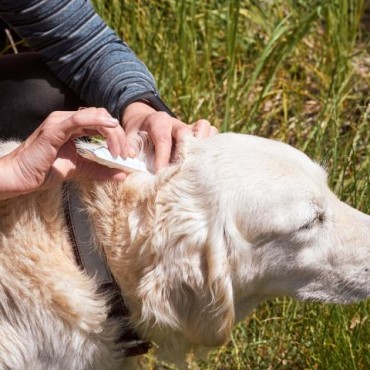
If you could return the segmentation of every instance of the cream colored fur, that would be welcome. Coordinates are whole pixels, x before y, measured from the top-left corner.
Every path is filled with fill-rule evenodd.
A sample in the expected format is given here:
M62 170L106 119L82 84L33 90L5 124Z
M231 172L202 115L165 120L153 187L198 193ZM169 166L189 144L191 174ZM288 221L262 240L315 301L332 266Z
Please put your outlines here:
M132 322L144 337L157 343L163 353L172 354L179 360L193 346L217 347L228 339L234 323L244 317L261 301L273 297L286 295L302 300L308 299L347 304L370 296L370 218L339 201L327 187L325 171L302 153L285 144L252 136L233 134L221 134L211 138L199 140L189 138L175 155L175 163L156 176L148 174L132 174L122 183L79 184L91 220L97 245L104 250L111 268L132 311ZM114 340L119 323L106 321L107 306L104 297L97 295L95 282L79 270L74 261L63 216L61 188L49 190L0 202L0 369L113 369L126 368L123 361L114 357ZM153 159L151 146L144 138L138 145L150 166ZM3 143L0 148L3 154L11 150L15 144Z

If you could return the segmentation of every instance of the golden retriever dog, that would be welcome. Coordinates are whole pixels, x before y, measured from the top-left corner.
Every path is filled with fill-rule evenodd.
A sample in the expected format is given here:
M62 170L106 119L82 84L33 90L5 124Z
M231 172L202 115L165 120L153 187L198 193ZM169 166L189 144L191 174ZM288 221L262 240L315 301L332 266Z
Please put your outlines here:
M133 173L122 183L76 183L82 203L91 223L95 246L103 252L131 313L130 322L143 339L156 343L160 350L180 359L194 346L215 347L227 341L235 322L243 318L261 301L278 296L289 296L297 299L339 303L357 302L370 296L370 217L343 203L328 189L326 171L301 152L288 145L259 137L228 133L205 139L187 138L174 157L173 164L156 175L148 173ZM0 201L0 369L126 369L125 359L117 355L117 327L122 325L121 319L107 319L108 297L97 290L97 280L83 272L75 261L63 211L63 195L61 187ZM138 140L138 147L149 168L153 160L152 147L142 135ZM16 143L3 143L0 147L2 155L11 150Z

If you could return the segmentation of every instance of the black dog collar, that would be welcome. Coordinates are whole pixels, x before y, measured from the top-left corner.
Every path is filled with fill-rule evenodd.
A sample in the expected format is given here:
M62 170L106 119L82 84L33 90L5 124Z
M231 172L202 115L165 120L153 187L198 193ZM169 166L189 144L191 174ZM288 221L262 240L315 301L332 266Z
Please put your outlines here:
M73 247L76 262L80 268L86 271L88 275L95 278L99 283L99 291L108 293L111 298L110 303L111 308L108 318L124 318L123 322L127 322L130 314L122 296L120 289L111 272L106 262L105 256L101 253L92 244L91 231L87 213L83 209L78 190L69 183L65 183L63 190L64 207L65 219L68 227L70 240ZM129 326L122 327L122 333L116 341L122 345L122 357L136 356L147 353L151 344L140 339L137 333Z

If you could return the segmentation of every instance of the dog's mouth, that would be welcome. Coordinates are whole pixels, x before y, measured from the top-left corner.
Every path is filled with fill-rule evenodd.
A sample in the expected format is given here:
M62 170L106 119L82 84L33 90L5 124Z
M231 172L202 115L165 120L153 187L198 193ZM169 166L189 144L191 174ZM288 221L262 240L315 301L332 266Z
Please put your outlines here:
M303 301L312 301L337 304L348 304L355 303L370 297L370 283L359 282L358 278L347 280L342 278L339 280L333 280L324 284L318 284L312 283L305 287L299 290L296 296L297 299Z

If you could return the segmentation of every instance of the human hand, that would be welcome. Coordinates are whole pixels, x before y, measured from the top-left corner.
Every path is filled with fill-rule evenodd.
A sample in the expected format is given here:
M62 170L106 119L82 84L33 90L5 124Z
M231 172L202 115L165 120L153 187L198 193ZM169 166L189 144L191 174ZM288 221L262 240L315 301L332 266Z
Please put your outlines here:
M109 168L87 160L78 155L73 139L83 136L101 135L105 137L109 148L113 155L127 157L129 150L125 134L117 119L112 118L104 108L87 108L76 112L53 112L30 137L12 152L5 156L0 158L0 168L2 173L7 175L0 177L0 199L11 197L32 192L41 189L49 188L65 180L75 177L98 180L105 180L109 179L122 180L127 176L121 171Z
M135 135L140 131L147 131L152 138L155 149L155 163L156 171L169 164L173 142L176 145L184 139L188 135L192 135L196 137L203 138L217 134L218 130L206 120L199 120L192 124L188 125L164 112L159 112L143 102L134 102L127 107L124 112L122 124L126 133L128 141L130 141L130 137Z

